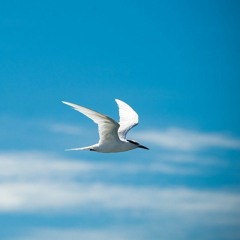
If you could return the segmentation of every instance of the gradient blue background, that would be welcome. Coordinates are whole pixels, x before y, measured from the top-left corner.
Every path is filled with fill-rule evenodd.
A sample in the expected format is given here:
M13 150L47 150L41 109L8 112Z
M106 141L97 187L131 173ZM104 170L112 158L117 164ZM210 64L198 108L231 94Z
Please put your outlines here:
M0 238L12 240L51 239L240 239L239 155L240 145L239 105L240 101L239 87L240 71L240 28L239 1L216 0L204 1L11 1L0 2L0 165ZM97 142L97 128L91 121L62 104L61 100L73 102L97 110L118 120L118 112L114 98L126 101L139 113L140 125L129 133L129 138L135 138L152 151L137 150L119 154L100 154L88 152L63 152L67 148L85 146Z

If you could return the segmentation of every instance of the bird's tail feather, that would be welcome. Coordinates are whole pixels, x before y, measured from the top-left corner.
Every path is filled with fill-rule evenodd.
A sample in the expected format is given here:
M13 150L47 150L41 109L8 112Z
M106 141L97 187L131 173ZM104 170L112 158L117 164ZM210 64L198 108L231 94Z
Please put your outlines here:
M92 146L88 146L88 147L77 148L67 149L64 151L71 151L84 150L91 150Z

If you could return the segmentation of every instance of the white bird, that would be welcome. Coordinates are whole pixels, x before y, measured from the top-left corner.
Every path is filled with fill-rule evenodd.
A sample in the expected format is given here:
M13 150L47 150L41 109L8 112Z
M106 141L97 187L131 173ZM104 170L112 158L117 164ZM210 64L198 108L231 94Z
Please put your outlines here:
M71 106L75 110L80 112L88 117L94 121L98 126L99 138L100 138L98 143L90 146L79 148L67 149L70 150L87 150L100 152L107 153L118 152L122 152L130 150L137 148L141 148L149 150L148 148L144 146L133 140L126 139L126 136L129 130L138 124L138 114L127 104L120 100L115 99L118 105L119 109L119 113L120 119L119 123L107 116L87 108L69 102L61 101L65 104Z

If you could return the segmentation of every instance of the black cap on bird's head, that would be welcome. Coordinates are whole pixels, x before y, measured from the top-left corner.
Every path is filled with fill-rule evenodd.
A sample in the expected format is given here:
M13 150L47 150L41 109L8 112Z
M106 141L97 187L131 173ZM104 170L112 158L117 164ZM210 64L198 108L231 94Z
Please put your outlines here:
M148 150L150 149L146 147L133 140L126 140L129 142L135 145L139 148L142 148Z

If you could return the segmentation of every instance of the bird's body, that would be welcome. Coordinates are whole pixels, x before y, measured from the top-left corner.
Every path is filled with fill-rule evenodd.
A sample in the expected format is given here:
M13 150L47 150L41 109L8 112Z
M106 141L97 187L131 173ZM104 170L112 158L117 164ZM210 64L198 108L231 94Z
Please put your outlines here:
M132 140L126 140L126 134L130 129L138 124L138 116L136 112L127 104L120 100L116 99L119 108L120 122L118 123L114 120L107 116L87 108L71 103L63 101L63 103L72 107L77 111L82 113L94 121L98 126L99 136L100 138L98 143L87 147L68 149L71 150L87 150L101 152L105 153L122 152L131 150L136 148L140 148L149 149L143 146L136 142Z
M107 153L122 152L131 150L137 148L138 146L127 141L125 141L118 139L120 140L113 141L107 141L101 144L98 143L91 146L81 148L71 149L74 150L86 150L95 151L105 153Z

